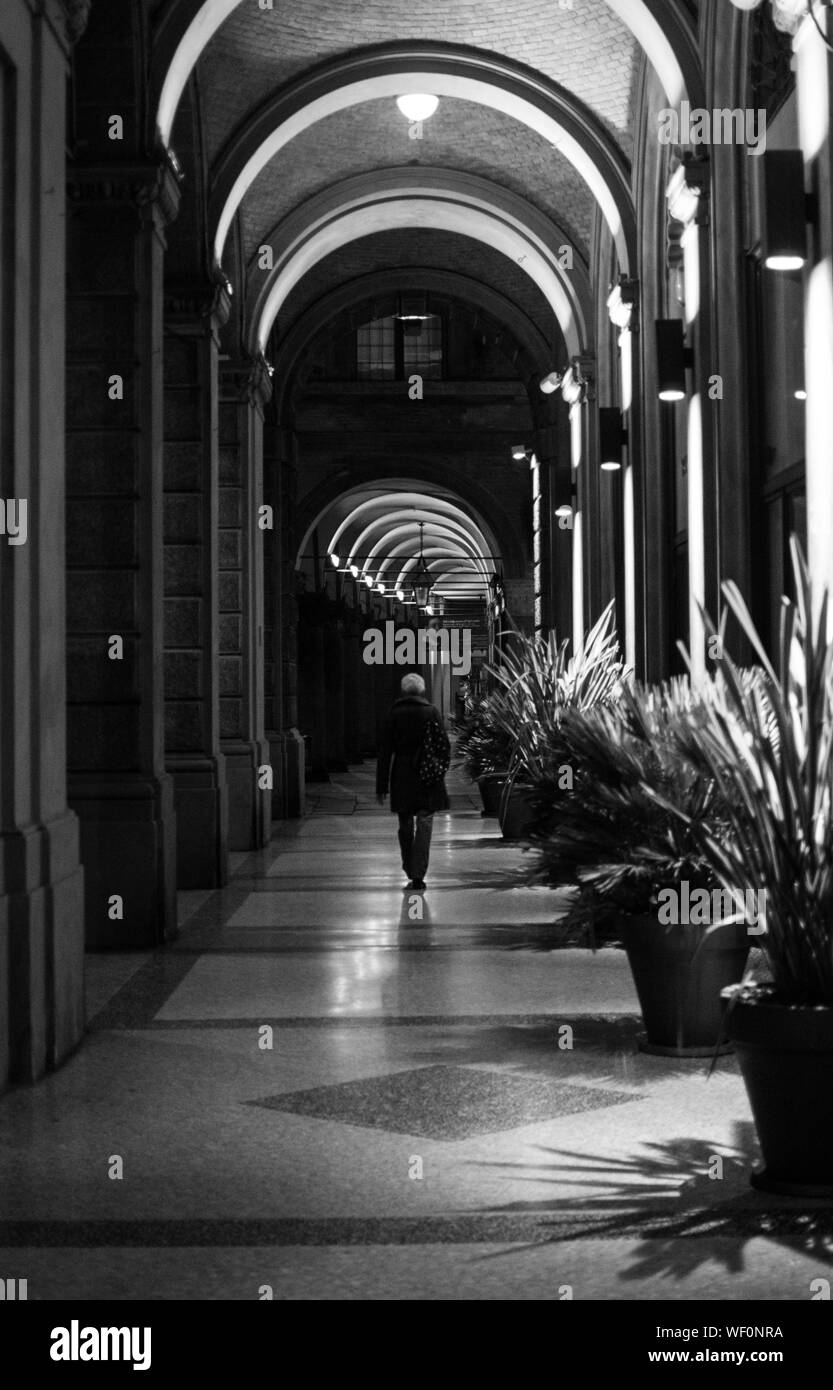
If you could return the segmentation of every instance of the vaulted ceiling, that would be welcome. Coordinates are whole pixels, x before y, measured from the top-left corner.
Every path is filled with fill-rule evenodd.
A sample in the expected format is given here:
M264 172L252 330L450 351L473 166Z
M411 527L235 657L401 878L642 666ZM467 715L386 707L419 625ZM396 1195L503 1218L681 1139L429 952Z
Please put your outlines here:
M515 209L551 226L550 257L560 241L572 247L586 286L594 226L600 214L599 191L579 170L568 145L544 122L523 123L511 95L486 105L465 83L490 82L494 63L521 65L507 71L506 92L511 92L514 72L524 89L522 100L555 102L574 115L579 142L595 139L628 198L636 91L647 56L636 36L671 13L678 27L690 23L697 7L685 0L536 0L366 0L351 6L340 0L271 0L233 4L235 0L147 0L155 20L167 27L185 36L188 24L204 27L194 41L200 51L172 133L172 145L200 158L212 202L206 244L237 283L248 273L253 295L264 293L254 270L258 249L268 240L279 253L308 218L311 229L327 194L342 186L347 207L355 179L390 181L408 169L436 177L439 188L474 176L492 189L496 231L505 221L507 200L515 199ZM433 218L415 207L413 224L382 232L383 215L362 222L356 234L321 239L320 249L304 258L302 279L276 300L275 335L279 341L303 312L338 286L377 269L424 266L464 273L516 303L550 342L559 339L554 316L564 317L553 295L533 273L524 246L463 228L466 215ZM456 91L454 76L435 113L415 139L391 92L376 96L361 64L387 54L392 44L418 52L454 51L470 73ZM354 64L359 86L341 110L317 96L336 63L347 85ZM227 194L264 134L281 128L287 140L239 183L239 196ZM228 240L222 230L222 206L236 217ZM603 211L615 235L619 212L609 206ZM387 206L399 200L400 223L409 221L394 188ZM195 111L201 131L198 152L193 137ZM312 115L293 121L305 101ZM250 295L246 302L250 325L256 314Z

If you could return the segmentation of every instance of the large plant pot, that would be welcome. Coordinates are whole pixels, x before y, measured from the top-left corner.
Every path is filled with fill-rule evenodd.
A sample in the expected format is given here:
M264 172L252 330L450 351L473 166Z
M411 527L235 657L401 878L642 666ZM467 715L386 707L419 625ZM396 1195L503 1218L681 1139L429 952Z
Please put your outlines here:
M751 1175L752 1186L766 1191L806 1197L833 1197L833 1008L777 1004L768 986L726 988L726 1027L737 1053L761 1145L765 1168Z
M499 813L500 827L505 840L517 840L522 838L532 824L535 818L534 801L534 793L518 788L513 788L509 795L501 797Z
M498 774L491 774L478 779L478 783L483 807L482 813L483 817L495 817L499 815L501 795L505 782L505 777Z
M703 927L683 925L669 927L659 924L656 917L622 917L620 926L648 1037L639 1043L642 1052L675 1057L702 1057L733 1050L726 1036L721 991L741 980L751 944L744 924L726 924L705 935Z

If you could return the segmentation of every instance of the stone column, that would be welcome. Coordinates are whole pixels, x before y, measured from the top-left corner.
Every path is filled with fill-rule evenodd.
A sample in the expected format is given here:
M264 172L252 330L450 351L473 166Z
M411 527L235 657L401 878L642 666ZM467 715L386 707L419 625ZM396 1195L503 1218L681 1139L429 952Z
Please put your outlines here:
M344 640L341 620L334 620L327 623L324 630L324 674L327 705L326 727L327 733L327 747L326 762L329 771L344 772L346 768L344 743L345 735L345 691Z
M356 764L362 761L360 725L361 693L361 667L363 663L361 657L362 646L359 629L357 612L351 609L345 623L344 644L345 669L344 688L344 722L345 758L348 764Z
M266 501L274 508L274 529L264 532L266 637L266 730L275 777L272 804L273 818L299 817L304 811L304 743L297 726L297 602L294 591L294 519L295 497L294 440L290 432L271 419L266 425L264 451L264 481Z
M220 400L220 677L221 747L225 756L229 798L229 847L234 850L257 849L268 842L271 831L271 806L274 777L264 723L264 655L263 532L260 524L263 496L263 412L272 389L264 359L252 363L230 362L222 364Z
M712 353L712 301L710 160L700 152L686 164L686 185L700 193L688 208L680 208L675 200L669 197L669 213L681 224L685 282L684 328L687 345L693 353L692 390L687 402L686 421L688 561L689 585L689 641L692 681L702 679L706 669L707 654L703 608L716 622L719 616L721 571L723 560L720 523L721 503L721 478L717 454L717 425L709 394L714 365Z
M376 685L374 673L376 668L361 659L360 678L360 748L363 755L371 758L375 756L376 724L375 693ZM367 630L376 626L374 622L359 610L358 621L361 650L365 649L364 635Z
M164 448L165 576L165 739L167 768L173 777L177 818L177 885L181 889L222 886L228 880L228 810L225 760L220 748L219 690L218 371L218 331L228 317L229 299L224 287L194 286L168 288L165 301L165 436Z
M833 594L833 368L833 54L824 44L810 17L804 19L794 38L801 143L806 167L807 187L815 199L815 227L810 230L810 256L805 272L805 363L807 460L806 473L809 569L814 582L814 602L819 609L825 587ZM829 41L833 44L833 14L816 6L816 17ZM833 624L833 603L828 610L829 624Z
M325 644L323 623L315 620L313 607L315 595L301 601L298 634L298 685L299 725L301 733L309 737L307 773L312 781L328 781L327 760L327 707L325 683Z
M73 166L69 171L70 216L68 225L67 610L69 665L68 751L70 803L80 817L88 939L92 945L137 947L159 943L175 931L176 831L172 781L164 765L163 612L163 292L164 225L176 214L180 187L170 163Z
M0 536L0 1009L0 1090L10 1081L31 1082L62 1061L78 1043L84 1028L83 961L84 902L77 816L66 806L66 660L64 547L65 455L65 290L64 193L67 48L58 5L33 9L23 0L5 0L0 10L0 111L0 206L11 240L0 260L0 492L5 507L5 533Z

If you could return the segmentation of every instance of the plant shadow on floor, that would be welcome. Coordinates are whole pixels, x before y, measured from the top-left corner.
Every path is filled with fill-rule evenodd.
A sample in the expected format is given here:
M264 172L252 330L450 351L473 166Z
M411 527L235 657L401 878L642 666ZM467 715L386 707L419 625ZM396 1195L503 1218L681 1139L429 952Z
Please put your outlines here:
M638 1156L620 1158L548 1149L542 1151L564 1161L541 1165L562 1188L595 1188L593 1195L557 1198L550 1202L514 1202L500 1207L501 1213L540 1213L545 1227L534 1245L582 1238L641 1240L628 1265L617 1277L625 1282L664 1277L680 1281L710 1261L732 1275L744 1271L744 1246L759 1237L798 1255L810 1256L825 1268L833 1267L833 1201L786 1198L756 1191L749 1186L749 1173L761 1164L754 1124L744 1121L735 1123L732 1146L694 1138L680 1138L649 1142ZM708 1176L717 1155L723 1160L723 1179ZM546 1216L558 1216L549 1240L545 1237ZM505 1169L517 1166L509 1164L478 1165ZM511 1252L505 1251L483 1258L499 1258Z

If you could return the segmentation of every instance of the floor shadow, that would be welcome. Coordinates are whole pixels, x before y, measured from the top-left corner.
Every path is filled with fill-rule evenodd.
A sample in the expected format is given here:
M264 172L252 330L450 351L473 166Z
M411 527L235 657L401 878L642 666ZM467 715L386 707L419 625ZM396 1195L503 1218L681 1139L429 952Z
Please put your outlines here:
M578 1191L576 1197L561 1195L551 1201L513 1202L500 1207L501 1214L540 1214L543 1221L553 1220L552 1241L584 1236L641 1240L629 1266L618 1273L622 1281L649 1280L660 1276L680 1281L711 1260L733 1275L744 1270L744 1247L751 1239L764 1238L800 1255L809 1256L826 1267L833 1267L833 1201L786 1198L754 1191L749 1184L750 1173L761 1164L755 1128L751 1121L736 1122L731 1146L694 1137L652 1141L637 1156L619 1158L560 1150L542 1149L549 1157L542 1164L547 1180ZM517 1175L518 1164L486 1165ZM528 1181L542 1181L538 1166Z

